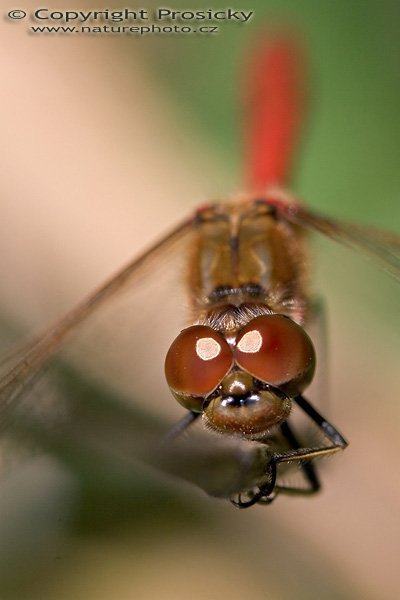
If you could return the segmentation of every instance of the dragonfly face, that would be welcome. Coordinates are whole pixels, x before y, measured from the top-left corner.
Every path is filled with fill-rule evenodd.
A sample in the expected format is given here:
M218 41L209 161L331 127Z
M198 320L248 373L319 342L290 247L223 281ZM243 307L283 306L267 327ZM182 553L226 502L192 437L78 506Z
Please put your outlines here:
M166 360L165 369L167 381L176 399L186 408L194 412L202 412L207 424L222 433L239 434L246 437L253 437L265 434L268 430L287 419L291 408L290 398L301 393L311 380L315 369L315 353L311 340L302 328L285 315L265 314L267 308L260 304L253 304L251 314L258 312L260 316L251 319L235 332L214 329L208 325L196 325L182 331L170 347ZM226 316L230 312L232 321L239 311L243 320L249 308L248 306L223 306L221 312Z

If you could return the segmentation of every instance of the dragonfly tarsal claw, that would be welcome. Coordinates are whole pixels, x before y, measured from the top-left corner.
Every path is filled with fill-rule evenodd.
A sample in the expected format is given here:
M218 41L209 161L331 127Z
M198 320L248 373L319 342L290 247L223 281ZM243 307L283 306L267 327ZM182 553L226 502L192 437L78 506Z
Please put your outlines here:
M236 499L231 497L230 501L236 508L241 509L248 508L258 503L261 504L269 504L276 498L276 493L272 492L267 493L260 487L257 492L253 492L239 493Z

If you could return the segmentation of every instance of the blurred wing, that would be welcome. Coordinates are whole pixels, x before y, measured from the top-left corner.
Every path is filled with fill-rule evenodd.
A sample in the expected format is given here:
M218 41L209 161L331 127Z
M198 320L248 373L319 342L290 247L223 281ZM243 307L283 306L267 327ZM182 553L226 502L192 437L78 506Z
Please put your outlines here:
M289 221L327 236L333 240L362 253L368 256L385 271L396 279L400 281L400 235L385 231L372 227L358 225L325 217L299 205L291 205L283 208L284 215Z
M203 431L191 431L175 443L162 443L162 439L174 419L182 415L182 411L169 392L164 375L165 354L171 341L186 323L187 316L183 275L187 254L187 247L195 230L193 218L186 220L156 245L132 262L42 336L8 358L0 366L3 372L0 390L0 471L7 471L23 459L43 450L70 467L78 476L93 479L97 486L114 485L110 473L123 473L128 482L142 478L144 464L193 483L212 495L227 497L240 490L249 488L265 476L265 466L269 460L268 450L228 440L221 440L219 435Z
M185 220L170 233L130 263L40 337L33 340L23 349L14 353L2 361L1 366L3 374L0 380L0 428L4 413L9 412L13 402L27 383L31 380L49 358L58 351L68 337L74 333L78 326L121 293L129 286L139 284L141 279L158 257L168 255L189 233L193 224L193 217Z

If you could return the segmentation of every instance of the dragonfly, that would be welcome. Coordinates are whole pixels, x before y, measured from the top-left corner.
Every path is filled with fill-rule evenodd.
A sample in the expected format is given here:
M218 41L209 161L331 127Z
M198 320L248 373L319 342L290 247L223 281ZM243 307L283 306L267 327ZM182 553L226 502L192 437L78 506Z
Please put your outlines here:
M286 189L292 161L300 131L304 104L304 87L298 50L292 40L279 37L262 42L252 55L246 101L247 165L247 191L222 202L208 203L184 219L171 231L142 253L54 325L4 362L0 386L0 422L3 436L16 429L25 432L33 423L51 422L46 428L47 439L53 444L64 429L70 442L80 443L86 435L89 444L121 446L126 455L133 451L148 462L200 485L213 495L227 497L239 508L271 503L279 494L314 494L321 488L315 459L343 451L348 443L339 430L322 415L306 397L313 380L318 357L310 330L316 308L308 288L308 233L314 232L366 255L396 279L400 279L400 235L324 217L301 202ZM135 423L134 428L123 408L118 414L116 437L110 440L110 414L101 421L96 442L90 430L58 394L58 388L51 382L52 364L62 349L74 344L88 328L108 319L111 313L122 319L121 298L131 307L130 297L143 290L146 282L173 267L173 256L183 260L182 274L186 291L185 327L175 337L166 353L164 375L171 394L187 412L168 432L158 426L148 435ZM296 431L296 408L320 433L317 443L305 443ZM135 338L135 327L124 321L123 329L132 329L133 350L152 354L148 337ZM239 458L240 473L233 483L224 481L226 450L230 461ZM196 440L184 437L202 421L212 437ZM285 483L281 473L297 465L303 483ZM43 399L50 392L60 405L55 412ZM219 461L223 466L212 477L212 465ZM95 414L102 412L95 402ZM163 316L162 302L157 311ZM205 456L208 468L202 470ZM217 440L225 440L222 449ZM145 380L144 395L149 387ZM93 411L89 421L93 427Z

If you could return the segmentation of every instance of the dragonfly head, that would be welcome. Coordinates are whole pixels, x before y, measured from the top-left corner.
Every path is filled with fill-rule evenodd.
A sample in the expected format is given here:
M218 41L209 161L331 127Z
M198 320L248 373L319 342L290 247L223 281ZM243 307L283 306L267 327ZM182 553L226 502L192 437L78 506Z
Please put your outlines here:
M252 319L234 335L228 338L207 325L196 325L183 330L171 345L166 358L165 369L167 381L175 398L188 410L202 413L208 426L223 433L238 434L251 437L259 435L284 421L290 415L291 398L301 393L313 377L315 366L315 352L311 340L300 326L284 315L268 314Z

